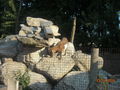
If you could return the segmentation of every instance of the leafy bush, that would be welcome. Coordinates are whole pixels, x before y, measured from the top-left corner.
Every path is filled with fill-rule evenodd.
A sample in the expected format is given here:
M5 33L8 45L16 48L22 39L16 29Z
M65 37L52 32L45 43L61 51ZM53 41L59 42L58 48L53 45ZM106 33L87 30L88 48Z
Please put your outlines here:
M19 80L19 85L21 85L23 89L24 90L26 90L25 87L26 89L30 82L30 76L28 72L28 70L25 70L27 71L22 74L21 71L16 71L15 74L15 78L18 82Z

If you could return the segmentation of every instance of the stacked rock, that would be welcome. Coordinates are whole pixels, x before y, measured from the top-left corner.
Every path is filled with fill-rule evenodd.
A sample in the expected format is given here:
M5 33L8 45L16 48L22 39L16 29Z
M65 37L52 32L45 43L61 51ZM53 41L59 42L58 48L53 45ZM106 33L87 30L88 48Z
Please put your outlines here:
M8 90L18 90L16 89L18 86L18 82L14 76L15 75L18 73L19 73L22 75L24 75L24 73L28 73L29 76L30 74L30 81L28 87L32 90L54 90L52 89L55 85L55 83L57 84L60 79L61 79L71 71L75 64L75 63L72 57L70 56L74 55L75 51L75 49L73 43L67 41L67 43L63 41L58 38L61 34L57 32L59 32L59 28L58 26L53 24L53 22L45 19L39 18L27 17L26 19L27 25L23 24L19 25L22 27L17 35L10 35L1 40L0 41L0 62L0 82L2 82L7 86ZM54 52L55 56L55 57L50 55L50 49L52 46L54 47L59 45L59 47L57 47L57 49L60 48L61 46L60 45L62 45L64 47L61 52L62 53L65 51L64 55L62 54L61 53L62 57L60 60L58 57L59 52ZM79 74L75 72L75 73L70 74L68 77L77 74ZM59 88L59 84L55 89L55 90L59 90L56 88ZM72 82L77 79L72 79L71 83ZM63 43L59 44L61 41ZM71 87L71 86L72 85L68 86ZM80 87L81 88L84 86Z
M44 39L48 40L48 44L51 45L55 43L57 43L61 40L59 39L54 37L62 35L59 33L58 34L59 28L57 25L53 25L53 22L45 19L39 18L27 17L26 19L27 25L21 24L20 27L21 25L21 30L19 32L19 36L27 37L41 40Z

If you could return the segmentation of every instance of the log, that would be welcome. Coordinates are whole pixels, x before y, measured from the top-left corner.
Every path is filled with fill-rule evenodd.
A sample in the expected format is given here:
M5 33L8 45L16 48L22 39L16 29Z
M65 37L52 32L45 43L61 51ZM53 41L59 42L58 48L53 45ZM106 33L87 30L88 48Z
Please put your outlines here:
M96 90L95 84L96 78L97 80L97 75L99 71L98 64L99 52L99 48L92 48L91 53L91 65L89 73L89 87L88 85L89 90Z
M74 42L74 38L76 29L76 17L74 17L73 20L73 26L71 34L71 42L73 43Z

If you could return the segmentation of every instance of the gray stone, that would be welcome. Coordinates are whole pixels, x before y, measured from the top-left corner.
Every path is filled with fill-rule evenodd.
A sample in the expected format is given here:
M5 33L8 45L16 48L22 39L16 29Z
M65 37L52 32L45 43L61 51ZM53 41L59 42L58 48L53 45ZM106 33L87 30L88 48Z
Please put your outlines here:
M20 30L19 33L20 36L27 36L27 35L24 30Z
M42 39L43 41L43 37L42 37L39 35L33 37L36 37L34 38L41 40Z
M17 40L17 36L19 35L9 35L7 36L6 36L4 40L6 41Z
M18 52L19 46L18 48L19 42L15 39L17 38L8 38L8 37L0 41L0 56L3 57L12 57L16 56L16 55Z
M23 30L26 34L33 34L33 31L35 31L35 28L33 27L29 27L23 24L19 25L21 26L21 30L19 31Z
M7 85L8 89L9 90L16 90L16 82L15 77L16 79L15 74L16 72L20 71L22 75L25 71L26 70L26 66L24 64L16 62L7 62L1 65L3 66L0 67L1 69L0 68L1 72L1 73L3 80L4 84Z
M43 31L44 30L45 37L48 38L52 38L53 37L53 33L50 27L44 27Z
M39 18L27 17L26 20L28 25L31 26L39 26L44 27L52 25L54 23L51 21L49 21L45 19Z
M13 59L11 58L3 58L1 59L2 63L11 62L13 62Z
M74 61L75 59L76 64L80 69L82 71L89 71L90 70L91 60L91 55L80 52L82 51L79 51L75 52L75 54L73 56ZM96 59L98 62L97 61L98 65L98 69L102 69L104 62L103 63L103 58L101 57L97 57Z
M59 60L59 59L55 57L49 58L44 58L37 64L36 65L36 69L38 72L42 72L40 71L47 73L49 75L51 76L49 77L53 77L51 78L55 80L60 79L65 75L72 69L75 64L72 58L71 58L67 56L63 56L61 60Z
M26 36L32 38L36 36L33 34L27 34Z
M52 31L54 36L60 36L61 34L59 32L59 27L56 25L51 25L50 28Z
M33 70L35 65L40 61L43 57L48 55L48 50L47 52L46 48L41 48L43 49L34 50L36 51L33 50L29 51L29 49L27 49L24 51L18 54L16 58L17 61L25 63L29 68ZM31 47L30 49L32 49ZM32 52L31 53L31 51L32 51Z
M48 41L49 46L55 45L62 40L59 39L54 37L53 38L49 38Z
M88 86L89 83L88 72L77 71L73 71L69 73L55 86L54 90L86 90Z
M35 38L25 37L17 37L20 42L26 45L36 47L43 48L44 47L48 47L48 45L47 41L43 39L39 40L33 39Z
M91 59L91 55L90 55L83 53L81 52L83 51L76 51L78 52L74 52L76 53L72 56L76 64L80 69L82 71L89 71L90 69Z
M58 33L59 29L59 27L55 25L50 25L52 26L46 27L43 28L46 38L50 38L51 35L51 37L56 36L60 36L62 34Z
M30 84L29 85L30 89L35 90L51 90L51 85L49 84L48 83L46 79L43 75L35 73L36 72L30 72L32 71L29 72L30 78Z

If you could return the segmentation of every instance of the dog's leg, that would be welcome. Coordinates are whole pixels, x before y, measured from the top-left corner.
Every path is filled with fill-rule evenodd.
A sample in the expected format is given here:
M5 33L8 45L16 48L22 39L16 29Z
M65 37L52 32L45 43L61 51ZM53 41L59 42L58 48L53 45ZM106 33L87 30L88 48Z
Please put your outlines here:
M68 45L66 43L64 46L63 54L64 56L67 55L66 50Z

